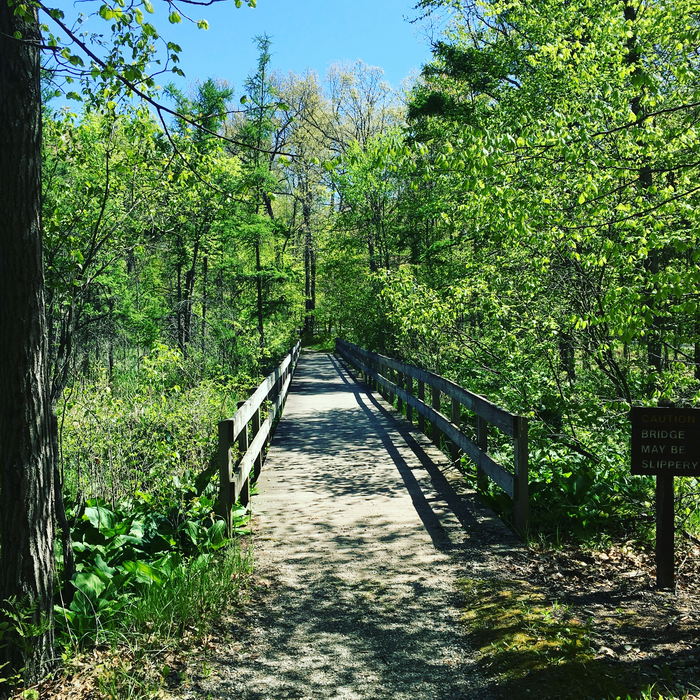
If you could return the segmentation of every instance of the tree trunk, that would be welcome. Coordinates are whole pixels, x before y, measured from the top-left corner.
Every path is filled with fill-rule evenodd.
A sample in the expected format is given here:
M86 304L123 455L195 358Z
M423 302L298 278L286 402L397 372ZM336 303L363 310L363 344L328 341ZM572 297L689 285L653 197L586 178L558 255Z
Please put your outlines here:
M303 335L307 342L312 342L315 331L315 258L314 243L311 219L311 191L306 193L302 208L304 232L305 237L304 248L305 278L305 314Z
M572 336L568 333L561 331L558 339L559 351L560 370L565 372L570 383L574 382L576 378L575 355L575 350Z
M194 291L198 258L202 235L201 231L197 236L194 243L191 266L185 273L184 295L181 301L182 317L182 348L183 356L187 357L192 332L193 310Z
M61 596L63 605L68 606L72 601L75 590L71 582L76 571L75 558L69 521L67 517L63 495L63 475L59 467L60 460L59 433L58 422L54 413L51 417L52 433L52 456L54 463L54 483L56 523L58 527L63 557L63 565L61 573Z
M175 315L177 344L180 350L184 353L183 323L182 304L183 297L182 274L182 263L179 259L176 266L176 310ZM181 245L179 245L177 250L181 250Z
M206 357L206 328L208 304L208 256L204 255L202 263L202 301L201 324L201 346L202 362Z
M257 314L257 319L259 339L259 344L261 349L265 347L264 324L263 293L262 280L261 249L261 243L258 236L255 242L256 280Z
M36 19L30 24L16 16L6 0L0 0L0 209L2 216L0 227L0 322L4 339L0 345L0 602L13 599L27 611L28 618L41 629L32 640L12 635L0 649L0 666L9 661L2 674L21 671L27 680L37 679L49 668L52 656L53 631L50 625L53 593L54 489L46 329L41 240L41 107L39 47L41 40ZM12 38L19 32L23 40Z

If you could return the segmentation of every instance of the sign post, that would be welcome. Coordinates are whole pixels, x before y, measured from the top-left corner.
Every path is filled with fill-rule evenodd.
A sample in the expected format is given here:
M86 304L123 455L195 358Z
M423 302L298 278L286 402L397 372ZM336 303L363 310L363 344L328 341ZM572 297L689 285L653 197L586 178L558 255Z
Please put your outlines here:
M630 415L632 424L631 451L632 462L631 473L638 475L654 475L656 479L656 579L658 588L673 588L675 584L674 557L674 476L700 476L700 409L678 408L657 408L633 407Z
M657 587L664 589L675 588L675 568L674 563L675 535L674 484L674 476L659 474L656 478L656 543L655 547Z

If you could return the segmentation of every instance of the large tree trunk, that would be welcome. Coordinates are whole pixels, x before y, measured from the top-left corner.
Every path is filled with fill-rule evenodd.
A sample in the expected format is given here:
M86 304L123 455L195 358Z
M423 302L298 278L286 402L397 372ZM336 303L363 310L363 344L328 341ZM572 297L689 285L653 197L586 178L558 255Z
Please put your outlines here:
M3 337L0 346L0 603L12 599L25 606L34 624L45 624L38 636L30 640L16 637L0 648L0 666L9 661L11 671L23 669L26 679L37 679L50 665L53 636L50 624L53 592L54 492L49 391L41 241L41 108L39 51L40 37L36 21L29 23L18 18L5 0L0 0L0 325ZM14 38L19 31L22 40Z

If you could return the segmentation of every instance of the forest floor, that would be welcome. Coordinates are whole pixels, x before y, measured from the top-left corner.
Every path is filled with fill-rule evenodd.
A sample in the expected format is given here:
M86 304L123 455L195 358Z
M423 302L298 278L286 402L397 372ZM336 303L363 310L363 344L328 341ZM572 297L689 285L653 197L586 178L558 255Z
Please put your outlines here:
M424 436L403 421L376 395L368 395L333 357L321 353L303 355L283 419L273 442L254 503L256 573L248 606L224 615L217 635L188 657L170 677L172 698L511 698L700 697L700 601L697 572L698 552L689 549L676 594L654 591L651 561L632 546L612 546L605 552L526 548L467 488L453 464Z

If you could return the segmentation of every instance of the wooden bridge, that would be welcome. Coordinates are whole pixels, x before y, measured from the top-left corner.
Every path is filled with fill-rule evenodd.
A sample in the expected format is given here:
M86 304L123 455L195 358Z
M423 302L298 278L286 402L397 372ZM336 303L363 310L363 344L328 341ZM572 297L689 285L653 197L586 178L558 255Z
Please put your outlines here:
M493 478L514 497L514 517L526 527L526 423L444 379L340 341L335 354L293 351L231 419L220 424L222 502L227 509L235 499L248 499L250 479L257 476L258 495L253 498L255 561L263 598L252 614L257 615L234 655L222 653L205 688L210 697L437 698L489 697L486 680L480 679L455 599L458 578L501 575L522 552L516 535L481 505L453 460L463 450L479 465L480 478ZM489 425L513 441L511 470L501 466L487 452ZM262 471L262 453L284 404L284 416L273 436ZM448 456L435 445L447 436L453 453ZM382 387L386 399L369 386ZM470 428L468 412L476 419ZM366 381L356 380L361 371Z
M431 438L438 446L447 446L455 463L463 453L475 464L477 476L475 486L485 490L490 479L513 500L513 527L523 536L527 531L529 511L528 496L528 423L526 418L510 413L443 377L403 362L369 351L342 340L336 340L336 355L364 379L364 388L368 396L375 390L411 425L416 417L418 430ZM237 501L248 504L251 481L259 478L266 450L288 394L301 351L299 342L281 363L261 384L248 400L241 403L235 416L219 424L220 505L223 516L230 522L230 508ZM503 448L503 438L510 438L512 468L508 468L494 460L489 453L489 432L495 428L502 434L499 444ZM307 408L312 413L336 409L318 395ZM339 375L339 381L356 382L350 374ZM328 355L328 359L341 372L339 364ZM426 387L431 396L426 401Z

